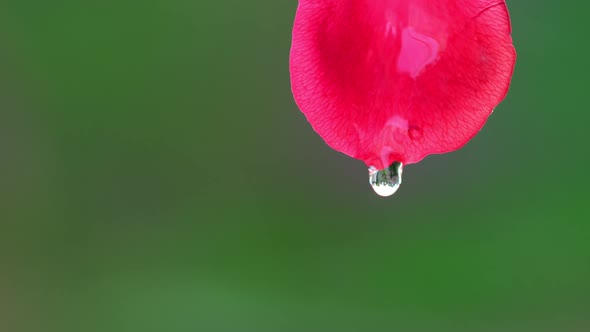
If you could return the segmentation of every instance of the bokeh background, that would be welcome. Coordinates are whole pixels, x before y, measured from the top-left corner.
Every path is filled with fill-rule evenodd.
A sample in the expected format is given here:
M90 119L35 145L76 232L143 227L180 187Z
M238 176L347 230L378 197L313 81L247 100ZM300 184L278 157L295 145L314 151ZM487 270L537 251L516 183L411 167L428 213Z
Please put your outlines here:
M297 4L295 0L168 0L38 1L2 0L0 8L0 331L270 331L470 331L500 332L519 331L590 331L590 287L589 138L588 4L577 1L509 1L518 60L510 95L496 110L481 133L459 152L431 157L406 168L403 186L393 198L383 199L371 192L364 164L333 151L315 134L291 98L288 68L291 26Z

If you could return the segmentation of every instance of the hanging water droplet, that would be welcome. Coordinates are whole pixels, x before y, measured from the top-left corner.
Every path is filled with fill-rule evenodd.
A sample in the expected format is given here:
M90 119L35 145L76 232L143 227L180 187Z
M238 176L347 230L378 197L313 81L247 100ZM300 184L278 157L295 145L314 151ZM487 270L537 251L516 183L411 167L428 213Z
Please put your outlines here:
M381 196L386 197L393 195L399 188L402 182L403 164L400 162L394 162L391 166L387 168L382 170L378 170L374 167L369 167L369 182L372 187L377 194Z

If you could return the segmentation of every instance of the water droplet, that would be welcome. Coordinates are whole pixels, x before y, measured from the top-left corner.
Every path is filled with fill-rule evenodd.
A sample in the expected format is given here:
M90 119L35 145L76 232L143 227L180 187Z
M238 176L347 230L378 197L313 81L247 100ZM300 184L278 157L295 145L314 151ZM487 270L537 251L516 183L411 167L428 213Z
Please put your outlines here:
M377 194L381 196L386 197L393 195L399 188L402 182L403 164L400 162L394 162L391 166L387 168L382 170L378 170L374 167L369 167L369 182L372 187Z

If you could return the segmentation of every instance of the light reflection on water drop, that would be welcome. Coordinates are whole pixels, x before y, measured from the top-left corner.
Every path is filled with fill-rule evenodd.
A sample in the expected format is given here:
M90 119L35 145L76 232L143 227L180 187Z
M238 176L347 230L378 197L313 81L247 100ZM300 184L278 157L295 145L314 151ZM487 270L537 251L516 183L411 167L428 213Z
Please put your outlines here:
M399 188L402 182L403 164L400 162L394 162L391 166L387 168L382 170L378 170L374 167L369 167L369 182L372 187L377 194L381 196L386 197L393 195Z

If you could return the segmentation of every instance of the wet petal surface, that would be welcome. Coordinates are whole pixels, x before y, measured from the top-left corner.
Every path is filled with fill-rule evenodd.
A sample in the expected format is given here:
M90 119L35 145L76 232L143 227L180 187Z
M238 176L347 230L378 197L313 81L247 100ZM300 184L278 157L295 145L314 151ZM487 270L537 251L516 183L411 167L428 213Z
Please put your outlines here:
M378 169L387 168L396 161L405 164L416 163L429 154L450 152L463 146L480 130L495 107L506 96L515 61L508 10L504 1L460 0L300 0L294 26L290 65L293 94L298 105L316 131L333 148Z

